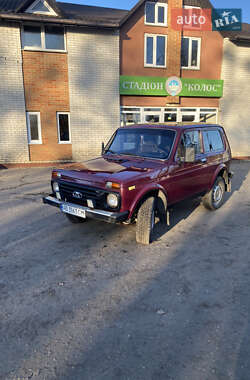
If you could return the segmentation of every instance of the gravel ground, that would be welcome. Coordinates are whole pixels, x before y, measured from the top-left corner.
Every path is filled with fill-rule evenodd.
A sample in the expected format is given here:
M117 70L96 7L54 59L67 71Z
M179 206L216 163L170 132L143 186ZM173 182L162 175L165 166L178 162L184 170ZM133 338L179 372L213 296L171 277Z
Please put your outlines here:
M135 226L111 225L93 220L81 225L73 225L56 209L41 203L41 196L49 191L50 168L11 169L0 172L0 379L15 380L33 379L86 380L112 379L215 380L250 380L250 232L250 162L234 162L233 167L235 174L232 193L227 195L226 204L216 212L209 212L200 205L198 200L183 202L171 210L171 226L158 234L156 241L149 246L135 245Z

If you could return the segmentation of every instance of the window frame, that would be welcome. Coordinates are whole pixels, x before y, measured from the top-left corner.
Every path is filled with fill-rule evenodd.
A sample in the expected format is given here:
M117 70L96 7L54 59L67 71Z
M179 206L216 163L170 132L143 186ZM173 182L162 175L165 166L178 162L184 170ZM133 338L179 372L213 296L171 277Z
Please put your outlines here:
M65 53L67 52L66 41L66 31L64 26L58 26L61 27L63 29L64 45L64 50L56 49L48 49L46 48L45 39L45 27L47 26L51 26L51 24L46 24L28 23L24 23L21 27L21 50L37 51L52 52ZM23 46L23 42L24 28L26 26L32 26L39 27L40 29L41 43L41 47Z
M140 114L140 123L146 123L145 118L147 113L147 109L150 108L152 113L160 114L160 122L164 124L165 113L176 113L176 122L182 122L182 115L194 115L195 117L194 122L197 122L211 124L218 124L219 120L219 108L217 107L213 108L209 107L193 107L195 110L191 113L191 107L172 107L174 106L161 107L129 106L120 106L121 115L127 112L131 114L131 108L137 108L136 113ZM215 121L208 122L204 122L200 121L201 109L204 114L208 114L215 113ZM122 123L121 126L125 126ZM169 121L170 123L173 121Z
M27 130L28 134L28 144L31 145L35 144L36 145L42 144L42 138L41 127L41 123L40 112L34 111L26 111ZM32 140L31 138L30 121L29 115L36 115L38 116L37 121L38 119L38 133L39 139L37 140Z
M198 6L194 6L184 5L184 9L188 9L190 10L194 9L199 10L202 12L202 8ZM194 31L197 30L197 31L201 31L202 29L201 25L199 24L197 27L193 26L192 27Z
M57 118L57 126L58 140L58 144L71 144L71 135L70 118L70 112L58 111L56 116ZM61 141L60 138L60 128L59 119L59 115L64 115L64 114L68 115L68 119L69 135L69 141Z
M184 38L189 40L189 47L188 62L188 66L181 66L181 69L190 70L200 70L201 52L201 37L182 36L182 39L185 39ZM192 58L192 41L196 41L198 42L197 55L197 66L190 66L190 65ZM182 50L181 53L182 55Z
M162 26L166 27L168 24L168 5L169 4L156 2L148 1L145 3L144 12L144 23L145 25L156 26ZM155 23L151 23L146 21L146 5L147 3L151 3L155 5L155 20L158 19L158 9L159 7L163 7L164 9L164 21L165 22L161 23L155 21ZM157 14L157 19L156 17Z
M167 50L168 36L163 34L157 34L145 33L144 36L144 67L162 68L166 68L167 66ZM165 56L164 65L156 65L157 44L157 43L157 37L164 37L165 39ZM153 64L147 64L146 60L147 58L147 37L152 37L153 39Z

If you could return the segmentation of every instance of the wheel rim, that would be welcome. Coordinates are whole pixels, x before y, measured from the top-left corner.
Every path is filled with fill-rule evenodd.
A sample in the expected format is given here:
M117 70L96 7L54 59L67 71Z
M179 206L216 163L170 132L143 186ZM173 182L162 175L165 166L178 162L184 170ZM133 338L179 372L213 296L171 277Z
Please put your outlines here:
M214 186L213 193L213 201L215 206L217 206L221 201L223 197L223 190L221 186L219 185L221 184L218 184Z

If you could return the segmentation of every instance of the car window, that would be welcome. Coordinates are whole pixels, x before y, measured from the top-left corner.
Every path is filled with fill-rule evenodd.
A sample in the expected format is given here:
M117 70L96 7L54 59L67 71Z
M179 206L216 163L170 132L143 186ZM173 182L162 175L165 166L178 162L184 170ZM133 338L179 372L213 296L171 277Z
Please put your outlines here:
M172 130L164 129L152 128L146 127L148 128L135 128L127 129L125 128L119 129L110 142L107 146L105 152L108 154L126 154L151 158L155 158L164 159L168 158L172 148L174 141L176 132Z
M185 146L188 147L195 147L195 154L200 154L201 152L200 134L198 130L194 130L196 131L186 131L184 134L184 138Z
M186 147L195 147L195 154L199 154L201 153L201 149L200 132L197 130L193 131L186 131L182 134L178 147L177 151L177 155L179 158L183 158L185 154L184 149Z
M209 131L204 131L202 132L203 136L204 149L205 153L216 151L220 151L224 149L224 145L220 132L217 130L207 130Z

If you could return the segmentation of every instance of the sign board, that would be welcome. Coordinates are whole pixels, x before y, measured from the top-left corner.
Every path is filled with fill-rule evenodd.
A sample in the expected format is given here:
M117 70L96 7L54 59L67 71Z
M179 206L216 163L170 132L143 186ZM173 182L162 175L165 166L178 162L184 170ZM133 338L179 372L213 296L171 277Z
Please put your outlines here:
M155 77L133 76L120 76L120 95L157 96L170 96L199 97L216 97L218 98L223 96L223 80L200 79L169 77L171 78Z

